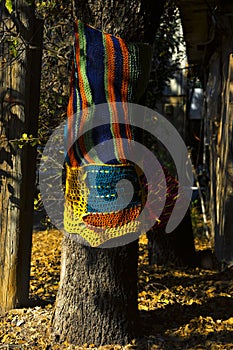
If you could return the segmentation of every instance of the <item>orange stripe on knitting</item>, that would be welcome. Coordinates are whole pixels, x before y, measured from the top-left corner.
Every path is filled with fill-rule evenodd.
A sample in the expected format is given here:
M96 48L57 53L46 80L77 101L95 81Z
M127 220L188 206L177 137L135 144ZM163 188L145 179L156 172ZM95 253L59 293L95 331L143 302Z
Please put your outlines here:
M80 67L80 50L79 39L79 35L78 31L75 31L76 47L76 63L78 74L79 89L81 98L82 108L82 115L80 119L80 122L79 131L81 135L88 112L89 111L85 109L88 107L88 103L84 87L84 84L82 75ZM85 159L89 162L92 163L94 162L91 157L88 156L87 153L84 142L84 138L82 135L79 139L79 145L78 145L83 156L85 155ZM77 28L78 26L78 20L77 22ZM71 166L76 166L72 164L71 164Z
M112 40L111 35L107 34L105 35L106 43L106 48L108 59L108 63L107 67L108 73L108 100L111 104L112 112L112 125L113 135L116 140L117 138L116 144L117 142L117 151L119 156L119 160L123 163L126 163L124 151L122 141L121 139L120 128L118 120L118 114L116 104L116 99L114 90L115 68L115 64L114 45Z
M87 215L82 218L85 223L89 225L91 225L95 227L108 228L115 228L120 227L136 219L140 214L141 210L141 206L136 206L138 207L123 210L115 213L92 213Z
M109 102L113 102L114 103L116 99L115 97L114 88L115 68L114 46L110 35L108 34L105 35L106 43L106 47L108 59L107 63L108 77L108 92Z

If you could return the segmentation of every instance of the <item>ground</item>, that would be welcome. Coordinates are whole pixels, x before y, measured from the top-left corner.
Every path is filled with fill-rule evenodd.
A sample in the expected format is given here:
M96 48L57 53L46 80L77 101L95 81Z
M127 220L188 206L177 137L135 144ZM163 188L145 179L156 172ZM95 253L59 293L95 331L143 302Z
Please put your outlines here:
M233 348L233 267L220 272L217 268L212 270L192 269L178 269L171 266L167 268L154 266L148 267L146 238L144 235L140 240L139 275L139 296L138 294L142 334L130 344L124 347L111 345L98 348L104 350L116 349L163 350L205 349L212 350L219 349L224 350ZM92 344L87 344L82 347L75 347L68 344L56 345L50 334L50 325L53 313L56 294L58 288L59 278L60 245L62 237L60 232L55 230L33 232L33 239L31 285L31 307L13 310L0 319L0 349L39 349L43 350L98 349ZM198 226L195 243L197 249L209 248L211 244L202 233L201 225ZM193 222L196 227L195 216L193 214Z

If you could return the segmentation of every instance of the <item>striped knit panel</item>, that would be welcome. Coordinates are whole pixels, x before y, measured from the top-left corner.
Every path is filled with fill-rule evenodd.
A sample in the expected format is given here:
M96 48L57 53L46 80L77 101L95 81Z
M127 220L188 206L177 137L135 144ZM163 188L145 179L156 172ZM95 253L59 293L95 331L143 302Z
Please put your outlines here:
M118 120L118 113L115 102L133 102L133 91L137 84L140 69L139 54L137 45L127 44L121 39L102 32L84 24L80 21L75 22L74 69L72 73L71 92L68 110L68 118L75 116L72 120L75 125L69 125L68 129L72 128L74 132L82 133L84 123L90 117L85 109L91 106L103 103L107 103L109 107L108 124L99 130L93 130L91 137L89 135L81 137L68 152L68 165L75 166L82 163L87 164L95 162L101 162L97 155L96 159L88 158L87 153L90 148L107 140L113 139L113 149L109 150L112 156L112 162L116 164L126 163L123 145L120 141L116 142L115 140L125 138L129 140L133 140L133 135L128 117L127 110L123 111L125 116L124 124L119 125Z

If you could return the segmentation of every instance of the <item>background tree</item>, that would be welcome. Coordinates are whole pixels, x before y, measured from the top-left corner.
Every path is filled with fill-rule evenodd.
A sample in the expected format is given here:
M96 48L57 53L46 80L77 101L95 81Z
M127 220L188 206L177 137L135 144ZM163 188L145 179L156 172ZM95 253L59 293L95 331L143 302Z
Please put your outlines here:
M163 13L161 17L159 27L155 34L154 49L154 53L152 63L152 70L145 100L146 105L153 109L156 109L156 104L161 98L165 88L180 68L180 62L184 57L185 53L183 47L184 43L184 39L180 32L180 26L181 24L179 10L177 6L177 1L172 0L168 0L165 4ZM149 262L151 265L156 264L160 265L175 264L179 266L196 266L197 260L195 250L190 210L188 210L184 218L175 230L169 234L165 234L165 227L161 227L156 224L147 234L148 240ZM173 187L176 187L175 181L176 177L176 168L174 163L164 146L157 140L151 137L151 135L144 136L144 144L153 151L160 162L164 167L168 173L168 181L171 182Z
M0 314L14 307L24 305L28 303L31 250L31 242L36 157L36 148L32 146L37 136L41 60L42 50L42 21L35 18L34 1L15 0L17 1L1 1L0 6L0 126L1 133L0 154L0 210L1 214L0 239ZM31 135L31 140L27 138Z

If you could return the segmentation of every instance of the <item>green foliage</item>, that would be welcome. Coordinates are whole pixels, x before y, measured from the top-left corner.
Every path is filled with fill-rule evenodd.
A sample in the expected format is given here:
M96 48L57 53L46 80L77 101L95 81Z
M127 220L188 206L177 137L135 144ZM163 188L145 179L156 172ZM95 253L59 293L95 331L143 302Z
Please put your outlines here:
M47 1L39 0L36 3L36 8L39 15L44 17L45 21L44 46L44 50L42 72L41 99L39 129L40 137L45 138L50 134L52 129L57 125L66 117L66 110L69 92L70 60L72 54L73 34L73 26L72 1L63 0L59 2L52 0ZM173 76L179 66L180 59L183 54L180 49L180 44L184 39L178 34L179 24L179 13L174 0L168 0L165 6L165 10L161 20L160 26L156 34L152 70L147 97L147 106L153 108L155 103L161 96L165 87ZM176 58L173 57L176 52Z
M10 14L13 12L13 7L12 0L6 0L5 5L6 8Z
M27 144L28 144L33 147L34 147L41 143L40 142L39 138L32 137L34 136L32 135L27 135L27 133L23 133L19 139L12 140L8 141L13 144L19 146L17 147L22 148Z
M16 58L18 54L18 39L16 38L11 38L13 39L9 40L9 51L10 55L14 58Z
M44 17L44 44L42 68L41 93L40 100L39 132L39 136L42 142L45 143L52 130L66 118L66 110L68 101L69 91L70 63L70 57L72 52L73 36L73 22L71 6L71 1L62 0L58 2L53 0L47 1L36 1L36 10L39 16Z
M51 132L66 116L66 110L69 93L69 83L73 38L73 23L72 2L67 0L56 1L54 0L29 0L26 2L35 4L37 15L43 17L45 21L44 30L44 44L42 70L41 95L40 107L39 130L39 137L42 143L45 143L47 138ZM158 99L167 83L177 69L181 53L179 51L179 45L182 39L177 34L178 22L179 14L176 6L174 0L168 0L166 4L159 29L156 33L153 66L147 97L147 105L153 108L155 100ZM4 55L2 58L2 65L19 58L20 54L25 48L16 34L12 36L12 31L5 34L5 40ZM5 0L5 6L10 14L13 10L13 0ZM174 62L173 55L176 51L178 54Z
M40 192L35 196L34 201L34 210L36 211L41 210L42 206L41 194Z
M41 15L42 13L45 18L48 14L48 12L46 15L46 13L48 10L50 14L55 8L56 10L56 6L59 5L57 2L58 1L52 0L43 1L45 0L40 0L36 2L37 7L38 11L40 11Z

